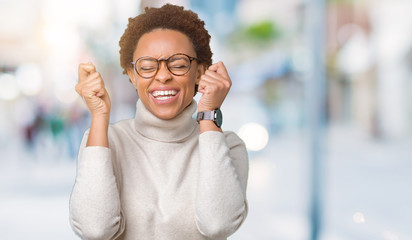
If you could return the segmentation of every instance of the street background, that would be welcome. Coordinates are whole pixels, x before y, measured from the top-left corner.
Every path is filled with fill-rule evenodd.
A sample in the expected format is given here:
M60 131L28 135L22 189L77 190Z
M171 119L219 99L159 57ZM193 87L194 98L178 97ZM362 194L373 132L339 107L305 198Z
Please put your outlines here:
M310 240L314 222L311 216L314 192L318 200L319 240L412 240L412 85L412 0L328 0L320 7L310 0L182 0L168 2L182 5L198 13L212 36L213 61L224 61L234 84L222 108L224 115L223 129L237 132L246 143L249 152L250 166L248 188L249 216L242 226L229 240ZM69 224L69 199L76 173L76 157L81 138L90 121L88 111L74 89L77 79L77 67L80 62L93 61L104 79L112 100L111 122L134 117L137 94L120 67L118 42L130 18L139 14L145 6L160 6L168 1L156 0L0 0L0 239L9 240L34 239L77 239ZM316 69L312 60L317 53L323 56L321 78L315 80L310 73ZM308 98L315 83L320 109L314 108ZM314 49L310 43L315 36L323 41L322 49ZM320 18L319 33L311 25L316 18ZM314 132L310 121L317 117L319 126ZM314 6L325 15L314 15L309 9ZM313 176L319 177L314 189Z

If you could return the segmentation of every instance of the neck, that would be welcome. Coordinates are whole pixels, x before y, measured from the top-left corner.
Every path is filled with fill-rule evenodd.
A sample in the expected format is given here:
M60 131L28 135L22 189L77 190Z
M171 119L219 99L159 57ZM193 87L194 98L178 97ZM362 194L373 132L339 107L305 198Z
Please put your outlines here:
M180 142L184 140L192 134L194 130L198 127L196 121L192 117L192 116L196 110L196 102L194 99L191 104L184 109L179 115L172 119L166 120L159 118L149 111L139 99L137 102L136 107L135 128L137 132L138 132L145 137L154 140L164 142Z

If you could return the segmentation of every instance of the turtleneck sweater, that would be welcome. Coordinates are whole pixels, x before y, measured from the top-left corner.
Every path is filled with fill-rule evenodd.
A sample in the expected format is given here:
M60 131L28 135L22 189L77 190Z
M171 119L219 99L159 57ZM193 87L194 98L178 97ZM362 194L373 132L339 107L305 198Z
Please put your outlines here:
M83 239L116 240L162 239L167 240L224 240L238 229L246 217L247 213L246 189L248 173L248 155L243 141L233 132L208 131L200 134L199 125L193 118L197 105L194 100L181 114L170 120L164 120L153 115L139 99L136 105L136 115L134 119L124 120L109 126L109 147L86 146L89 130L85 132L78 155L77 174L70 200L70 222L74 231Z

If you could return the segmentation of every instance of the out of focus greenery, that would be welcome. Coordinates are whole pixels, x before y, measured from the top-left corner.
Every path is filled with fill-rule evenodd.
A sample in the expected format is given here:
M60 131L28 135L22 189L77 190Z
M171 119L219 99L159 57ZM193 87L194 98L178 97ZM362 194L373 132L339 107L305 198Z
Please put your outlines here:
M244 33L246 37L252 40L261 41L270 41L275 39L279 37L280 35L280 29L277 27L273 21L267 21L258 22L249 26L245 29Z
M271 45L282 36L282 32L279 26L274 22L270 20L264 20L262 21L256 22L250 25L243 25L239 26L237 30L233 32L231 36L229 36L229 41L232 46L237 45L245 45L254 46L260 48L265 47L265 45Z

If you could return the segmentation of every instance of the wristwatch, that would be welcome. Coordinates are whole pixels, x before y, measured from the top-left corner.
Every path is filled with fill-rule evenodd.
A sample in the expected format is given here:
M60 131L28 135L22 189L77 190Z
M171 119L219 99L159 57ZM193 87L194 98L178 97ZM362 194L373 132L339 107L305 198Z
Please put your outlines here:
M196 120L197 120L198 123L201 120L212 120L216 125L216 126L220 128L222 124L222 113L220 109L218 107L216 110L210 111L198 112Z

